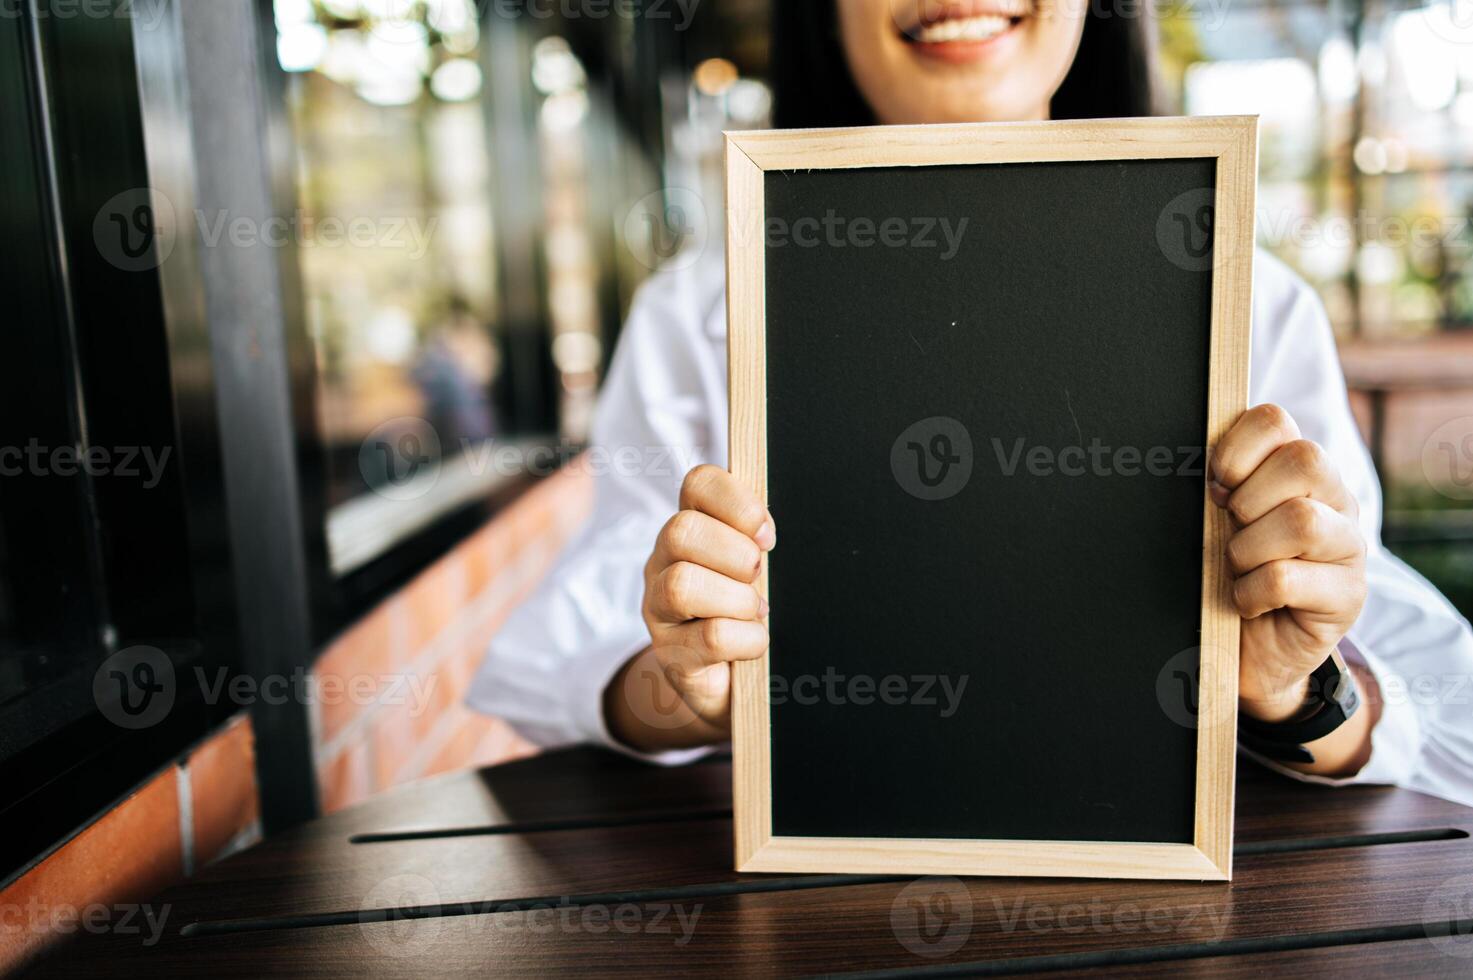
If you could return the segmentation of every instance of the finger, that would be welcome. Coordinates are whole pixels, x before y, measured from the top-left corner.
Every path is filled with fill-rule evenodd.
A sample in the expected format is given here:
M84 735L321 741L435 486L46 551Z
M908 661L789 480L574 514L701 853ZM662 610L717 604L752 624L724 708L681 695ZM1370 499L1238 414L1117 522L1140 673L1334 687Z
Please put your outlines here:
M754 491L724 469L709 464L697 467L687 474L680 493L680 506L682 510L696 510L706 514L750 537L764 550L770 550L775 543L775 526L768 511Z
M1365 552L1364 540L1355 521L1319 501L1304 497L1294 497L1284 502L1264 516L1238 531L1227 543L1226 554L1233 573L1240 576L1271 561L1297 558L1315 562L1341 562L1356 559Z
M1314 442L1302 439L1288 442L1277 449L1230 494L1226 506L1229 513L1240 526L1251 524L1292 497L1308 497L1322 502L1340 512L1354 515L1356 505L1327 452Z
M1355 570L1348 566L1287 559L1269 562L1238 578L1233 589L1234 604L1243 618L1251 620L1278 609L1290 609L1328 618L1350 616L1360 603L1361 587L1357 582Z
M700 666L759 658L768 649L769 639L767 628L760 622L726 618L711 618L690 621L670 629L663 638L659 648L677 647L696 652Z
M695 619L726 618L755 620L766 614L766 603L751 584L740 582L690 562L677 562L663 570L655 579L647 593L650 614L658 622L673 624Z
M1287 411L1277 405L1267 404L1254 407L1246 411L1213 449L1210 467L1211 478L1218 484L1230 491L1236 488L1245 480L1282 444L1301 438L1297 425Z
M682 510L672 517L658 535L649 566L656 572L683 560L699 565L738 581L750 583L756 579L761 567L761 551L753 539L711 516L695 510Z
M684 710L695 715L691 720L725 714L728 709L730 694L730 669L725 663L707 664L700 653L687 647L676 645L662 645L653 648L657 668L684 705ZM669 721L662 721L663 727L677 727L681 719L681 709L674 706L666 706L664 711L672 716Z

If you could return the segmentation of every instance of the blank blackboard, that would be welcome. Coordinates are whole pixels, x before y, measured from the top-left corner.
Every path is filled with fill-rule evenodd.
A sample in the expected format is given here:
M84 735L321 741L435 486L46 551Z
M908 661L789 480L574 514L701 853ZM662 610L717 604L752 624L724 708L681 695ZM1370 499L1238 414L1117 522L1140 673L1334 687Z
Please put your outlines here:
M746 870L1038 874L1212 878L1229 876L1237 622L1224 596L1221 519L1205 500L1205 448L1245 405L1254 122L1238 119L903 128L731 136L728 154L733 469L763 491L782 532L762 582L771 603L771 647L761 662L738 667L735 730L739 867Z

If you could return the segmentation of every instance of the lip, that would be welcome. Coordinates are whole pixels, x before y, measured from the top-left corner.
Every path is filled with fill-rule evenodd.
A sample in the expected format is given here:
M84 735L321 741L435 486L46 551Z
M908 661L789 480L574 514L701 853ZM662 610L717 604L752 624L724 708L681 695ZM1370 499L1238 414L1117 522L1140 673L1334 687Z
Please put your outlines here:
M967 19L984 16L994 16L1018 19L1032 14L1034 5L1030 0L920 0L907 18L898 22L901 32L907 39L914 40L920 31L950 20Z
M902 40L916 53L931 59L953 64L968 64L997 56L1016 39L1019 25L1033 13L1031 0L951 0L947 2L924 0L917 7L913 17L901 29ZM949 22L997 17L1009 21L1007 26L995 33L980 39L958 36L935 40L922 40L923 35L941 33L931 29Z

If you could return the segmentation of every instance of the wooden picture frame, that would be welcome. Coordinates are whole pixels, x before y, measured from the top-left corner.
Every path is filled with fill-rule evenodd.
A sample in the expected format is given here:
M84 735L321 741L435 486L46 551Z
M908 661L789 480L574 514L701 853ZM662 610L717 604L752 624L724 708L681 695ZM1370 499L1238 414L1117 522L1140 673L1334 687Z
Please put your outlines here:
M1257 145L1257 117L1177 118L1164 118L727 133L725 146L731 471L767 500L764 173L771 171L1208 157L1217 162L1206 445L1214 445L1247 406ZM811 837L773 835L768 654L734 665L732 724L734 759L735 867L742 872L1006 875L1221 880L1231 878L1239 626L1223 551L1232 529L1226 516L1208 500L1203 486L1204 524L1194 840L1190 843ZM767 595L766 563L757 584Z

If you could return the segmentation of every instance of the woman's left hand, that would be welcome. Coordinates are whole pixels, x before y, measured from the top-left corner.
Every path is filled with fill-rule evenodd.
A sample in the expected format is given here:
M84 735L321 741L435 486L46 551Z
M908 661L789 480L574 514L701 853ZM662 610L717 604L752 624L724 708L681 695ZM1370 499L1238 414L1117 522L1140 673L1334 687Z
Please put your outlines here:
M1261 405L1247 411L1213 450L1209 472L1209 493L1214 503L1229 513L1236 529L1227 546L1227 558L1234 577L1233 599L1243 621L1240 662L1240 711L1270 723L1291 718L1304 708L1310 674L1323 663L1359 616L1366 597L1365 541L1358 524L1358 505L1323 447L1304 439L1290 414L1278 405Z

